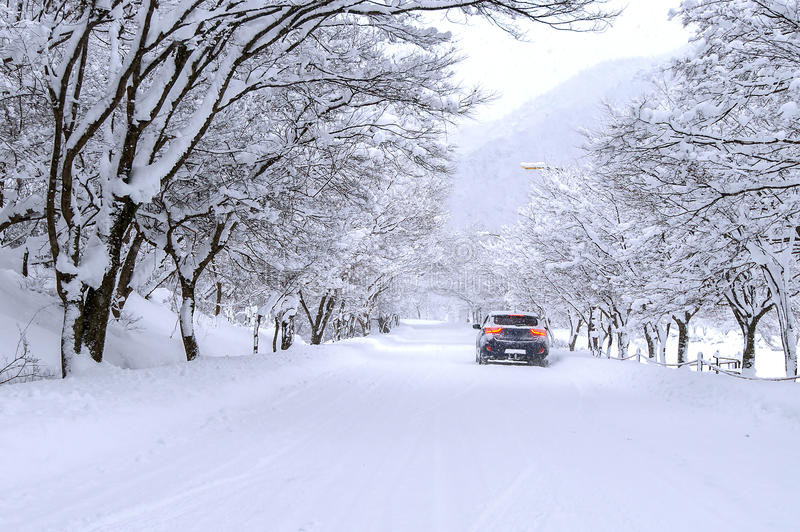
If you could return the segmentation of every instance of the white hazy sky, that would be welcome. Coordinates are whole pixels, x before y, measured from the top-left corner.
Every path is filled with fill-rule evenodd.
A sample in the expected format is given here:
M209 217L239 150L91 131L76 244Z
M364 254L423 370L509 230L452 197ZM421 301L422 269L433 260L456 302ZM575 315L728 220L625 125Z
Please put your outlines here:
M689 32L683 28L679 20L669 20L668 11L679 6L681 0L630 0L624 2L618 0L611 5L626 8L609 30L599 33L578 33L554 30L542 25L530 24L526 42L517 41L506 33L484 21L474 20L467 25L445 23L438 26L454 33L466 58L458 68L458 75L463 83L469 86L478 85L500 96L497 100L478 111L476 118L478 123L499 119L508 114L525 102L553 88L583 70L604 61L620 58L664 55L681 47L687 43Z

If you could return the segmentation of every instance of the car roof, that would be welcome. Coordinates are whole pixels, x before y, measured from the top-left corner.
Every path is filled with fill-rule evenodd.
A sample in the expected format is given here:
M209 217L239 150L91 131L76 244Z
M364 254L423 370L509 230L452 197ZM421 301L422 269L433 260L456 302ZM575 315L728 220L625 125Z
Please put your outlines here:
M532 317L538 317L538 315L534 313L528 312L508 310L506 311L490 311L488 315L490 316L501 315L518 315Z

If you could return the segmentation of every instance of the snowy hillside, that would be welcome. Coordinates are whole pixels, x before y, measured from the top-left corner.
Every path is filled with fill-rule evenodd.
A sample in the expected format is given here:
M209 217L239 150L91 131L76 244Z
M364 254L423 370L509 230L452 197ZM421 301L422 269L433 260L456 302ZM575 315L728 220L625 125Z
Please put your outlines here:
M520 161L543 161L556 166L572 162L581 156L580 147L584 141L580 128L591 129L603 116L603 102L622 103L641 94L648 87L648 72L658 63L653 59L635 58L604 63L581 73L553 90L529 102L507 117L490 124L467 125L459 137L460 153L450 204L452 225L459 227L479 223L494 228L513 220L516 209L523 204L527 193L527 180L532 176L520 168Z
M11 254L0 251L0 361L12 359L23 337L28 344L30 355L39 360L42 368L48 373L57 374L59 370L59 346L62 308L58 299L48 291L37 287L42 281L26 278L11 269ZM171 307L175 307L174 296L170 291L160 289L150 301L133 292L121 320L110 322L105 361L107 366L122 368L143 368L177 363L185 360L178 322L178 317ZM199 313L197 320L199 342L208 356L229 356L252 353L252 330L234 325L224 319L214 319ZM264 327L260 336L262 348L269 349L272 340L271 331ZM86 359L81 361L91 365Z

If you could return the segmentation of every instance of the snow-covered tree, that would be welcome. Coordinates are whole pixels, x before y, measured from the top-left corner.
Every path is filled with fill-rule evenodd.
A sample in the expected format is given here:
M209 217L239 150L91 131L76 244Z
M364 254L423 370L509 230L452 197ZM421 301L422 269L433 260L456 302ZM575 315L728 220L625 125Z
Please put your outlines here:
M707 284L719 283L719 294L729 290L724 281L735 279L745 266L757 268L766 283L780 326L788 375L796 374L796 329L791 300L796 265L795 244L798 226L797 151L796 84L798 31L797 2L732 0L685 2L679 13L685 23L695 29L694 46L685 56L674 61L659 79L659 90L617 115L592 149L599 155L598 169L614 168L605 174L618 177L613 182L631 198L636 198L680 245L671 247L681 263L692 262Z
M156 198L170 182L181 179L219 117L249 95L273 93L277 89L323 81L338 84L345 65L357 66L359 53L371 49L373 66L395 74L388 82L366 70L352 69L350 78L360 82L362 92L378 99L390 93L426 107L447 110L450 103L439 101L436 87L446 71L424 81L409 75L410 88L395 81L421 60L431 67L449 54L448 35L427 27L420 15L431 10L459 9L471 15L490 17L513 30L513 19L534 21L564 28L590 29L604 23L609 17L593 0L561 0L556 2L478 1L468 3L409 0L380 4L359 1L332 3L311 0L288 4L270 2L180 1L47 2L27 0L0 7L0 51L5 101L37 106L34 114L27 108L14 119L32 116L41 131L4 128L4 140L22 160L15 164L12 172L23 171L28 179L41 175L40 185L29 189L44 191L43 200L30 214L18 204L3 212L6 222L44 211L58 293L65 305L61 363L65 374L72 356L85 348L95 361L102 358L108 316L113 305L126 250L137 240L131 228L139 208ZM334 95L342 107L355 105L347 82ZM8 190L9 165L4 160L3 191ZM299 133L316 128L317 124L300 125Z

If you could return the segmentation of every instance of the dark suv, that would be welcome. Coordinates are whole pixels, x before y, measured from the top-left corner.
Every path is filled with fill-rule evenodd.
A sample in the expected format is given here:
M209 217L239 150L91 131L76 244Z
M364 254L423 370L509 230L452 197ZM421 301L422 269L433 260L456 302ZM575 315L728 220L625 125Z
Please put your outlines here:
M493 360L520 361L533 365L547 365L547 359L549 352L549 345L547 329L540 325L538 317L529 313L497 312L491 312L484 320L482 324L474 324L473 328L480 329L476 344L476 363L485 364Z

